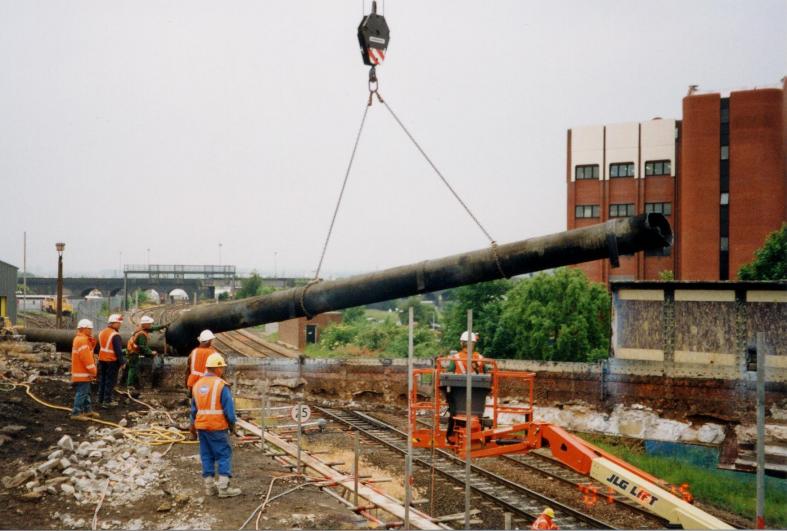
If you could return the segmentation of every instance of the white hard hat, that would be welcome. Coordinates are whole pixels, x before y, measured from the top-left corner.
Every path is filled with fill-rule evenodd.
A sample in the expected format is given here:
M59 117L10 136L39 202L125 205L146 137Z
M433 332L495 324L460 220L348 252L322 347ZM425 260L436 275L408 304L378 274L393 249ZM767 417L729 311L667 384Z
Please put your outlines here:
M154 323L154 319L152 317L145 315L140 320L140 324L152 324Z
M461 335L460 337L460 341L464 342L468 342L469 340L469 336L468 331L464 331ZM473 341L476 342L478 341L478 334L474 333L473 334Z
M113 314L109 316L108 321L109 324L116 323L121 323L123 322L123 318L121 314Z
M87 319L83 319L78 322L77 329L86 328L93 329L93 322Z
M206 342L210 341L214 339L215 339L215 335L211 331L206 329L201 332L198 338L199 343Z

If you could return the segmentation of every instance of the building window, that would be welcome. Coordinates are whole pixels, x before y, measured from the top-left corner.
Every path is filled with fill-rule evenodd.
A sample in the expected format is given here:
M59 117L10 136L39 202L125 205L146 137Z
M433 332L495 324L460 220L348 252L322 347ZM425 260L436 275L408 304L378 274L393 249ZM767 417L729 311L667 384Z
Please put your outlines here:
M577 205L575 208L575 218L600 218L600 209L599 205Z
M610 164L610 178L629 177L634 177L634 170L635 166L633 162L628 163L618 163Z
M635 215L635 208L634 204L611 204L609 208L609 217L626 217Z
M645 214L655 213L659 213L667 216L671 215L671 203L667 202L661 203L645 203Z
M729 238L727 237L721 237L720 240L720 251L729 251Z
M599 165L580 165L575 167L575 180L598 179L599 177Z
M720 205L729 205L729 194L728 192L724 192L720 194Z
M646 161L645 166L645 176L660 176L664 175L668 176L671 175L671 160L662 160L660 161Z
M729 107L721 107L720 112L720 121L722 124L729 123Z
M729 146L725 145L721 145L721 160L728 160L729 158Z

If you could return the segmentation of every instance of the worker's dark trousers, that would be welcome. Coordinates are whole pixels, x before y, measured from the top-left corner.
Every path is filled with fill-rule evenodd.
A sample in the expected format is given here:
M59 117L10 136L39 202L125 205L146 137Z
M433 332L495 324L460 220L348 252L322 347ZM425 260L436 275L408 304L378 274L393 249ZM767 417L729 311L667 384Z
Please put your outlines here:
M77 415L91 412L92 410L90 395L90 382L76 382L73 384L75 391L75 398L72 411L72 415Z
M117 380L119 367L117 361L99 361L99 378L98 403L104 403L112 401L112 396Z

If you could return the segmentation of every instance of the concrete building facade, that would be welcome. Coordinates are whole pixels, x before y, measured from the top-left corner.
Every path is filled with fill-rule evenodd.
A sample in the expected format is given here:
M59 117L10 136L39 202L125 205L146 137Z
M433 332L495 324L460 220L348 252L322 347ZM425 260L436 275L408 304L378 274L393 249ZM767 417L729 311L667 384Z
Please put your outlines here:
M778 229L787 218L787 92L784 87L738 91L725 96L718 93L700 94L693 91L683 99L683 120L656 119L646 122L572 128L567 133L567 225L570 229L602 222L614 217L656 212L664 213L672 225L675 238L673 247L661 253L639 253L630 257L621 257L620 267L612 270L608 262L600 260L578 266L591 280L599 282L658 279L661 271L669 271L678 280L733 280L741 266L751 261L769 233Z
M9 317L13 324L16 324L17 316L16 298L17 278L18 268L0 260L0 317Z

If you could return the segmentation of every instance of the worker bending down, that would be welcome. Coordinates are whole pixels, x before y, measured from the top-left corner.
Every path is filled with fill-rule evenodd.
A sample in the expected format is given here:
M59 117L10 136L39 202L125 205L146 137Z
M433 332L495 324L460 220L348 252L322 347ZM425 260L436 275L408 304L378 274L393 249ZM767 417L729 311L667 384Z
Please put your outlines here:
M205 375L196 381L193 387L193 395L191 407L191 431L198 434L205 490L207 495L217 495L221 498L239 496L242 490L228 486L232 475L231 466L232 451L229 439L229 432L233 430L236 420L234 405L229 386L221 377L226 366L224 358L219 353L213 353L207 358ZM216 463L218 463L218 484L214 480Z
M560 528L553 522L554 516L554 512L552 508L546 507L542 513L536 518L532 524L530 529L539 530L557 530Z
M72 343L71 370L71 378L72 384L75 388L75 397L71 415L71 419L78 420L85 420L89 417L98 418L100 415L92 410L91 399L91 382L96 379L97 369L93 355L97 345L96 339L92 337L93 329L93 323L87 319L83 319L78 322L77 333Z
M119 330L123 320L122 315L118 314L109 315L107 328L101 331L98 336L99 354L98 360L99 372L98 406L103 408L117 406L118 402L112 397L117 380L118 372L125 364L122 341Z
M212 331L206 329L202 331L198 337L199 346L192 351L189 356L186 365L185 384L187 388L187 394L190 399L192 396L192 389L194 385L205 373L207 360L210 355L217 352L212 346L212 340L216 338Z

